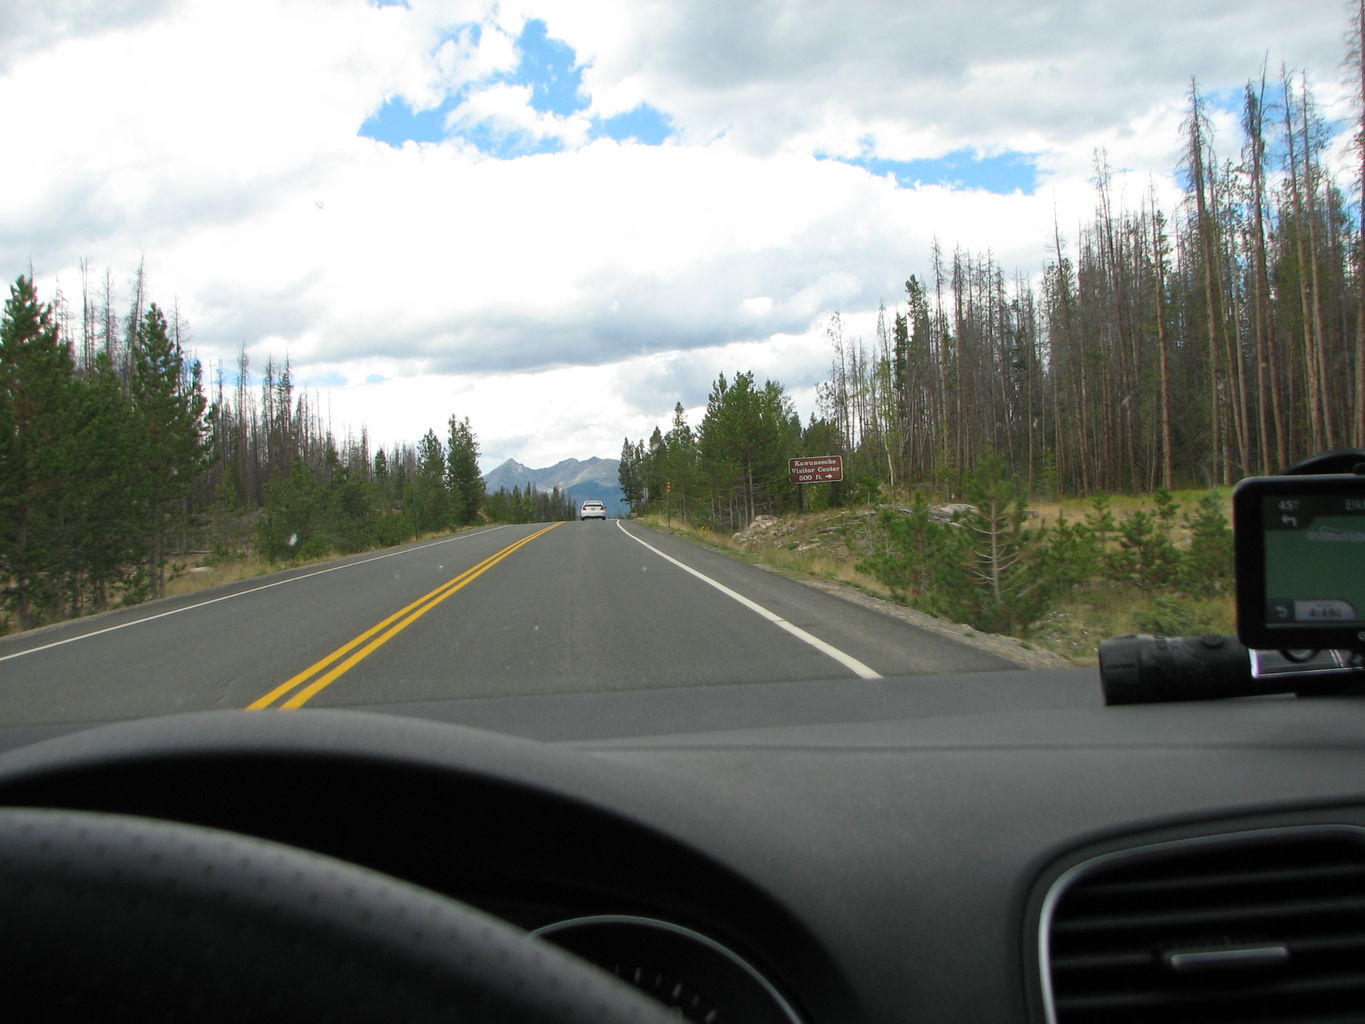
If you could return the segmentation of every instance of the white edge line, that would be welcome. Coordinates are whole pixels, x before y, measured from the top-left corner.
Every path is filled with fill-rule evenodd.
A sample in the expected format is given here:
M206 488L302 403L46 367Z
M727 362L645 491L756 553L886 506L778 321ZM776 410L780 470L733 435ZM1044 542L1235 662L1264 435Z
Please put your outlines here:
M815 636L730 588L667 554L626 530L622 522L617 519L618 528L627 536L662 558L702 581L841 664L863 679L881 679L881 675L859 660Z
M189 605L59 640L0 657L0 663L26 656L186 612L195 610L240 597L246 596L307 579L434 546L503 529L507 523L476 533L464 533L420 545L412 546L308 573Z

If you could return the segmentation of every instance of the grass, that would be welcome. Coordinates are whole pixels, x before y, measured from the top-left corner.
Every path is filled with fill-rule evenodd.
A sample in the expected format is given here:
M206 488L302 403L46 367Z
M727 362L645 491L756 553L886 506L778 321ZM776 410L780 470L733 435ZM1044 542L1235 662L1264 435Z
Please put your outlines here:
M729 535L678 523L676 519L669 527L663 517L648 515L639 518L645 525L681 536L752 563L843 583L878 596L886 596L886 589L875 578L859 571L855 566L863 555L846 543L845 534L819 534L820 528L831 525L831 516L840 513L812 513L802 516L785 516L783 522L793 528L771 543L746 544L737 539L741 535Z
M1167 635L1193 635L1206 632L1235 633L1234 599L1229 595L1205 600L1182 595L1136 594L1129 590L1096 587L1080 590L1072 598L1059 602L1030 633L1033 642L1077 664L1096 664L1098 644L1107 638L1134 633L1149 633Z
M238 582L268 574L281 568L254 554L238 555L185 563L184 567L168 578L166 586L166 597L176 597L197 593L221 585Z
M1093 498L1068 498L1046 501L1031 501L1028 506L1030 510L1037 513L1036 523L1053 524L1057 522L1059 515L1064 515L1069 522L1078 522L1094 512ZM1193 511L1208 494L1213 493L1218 495L1225 515L1230 523L1232 516L1232 488L1212 488L1203 490L1190 490L1171 492L1172 498L1178 508L1177 519ZM1133 495L1117 494L1108 496L1108 509L1118 521L1122 521L1130 513L1140 510L1152 511L1154 504L1151 495Z

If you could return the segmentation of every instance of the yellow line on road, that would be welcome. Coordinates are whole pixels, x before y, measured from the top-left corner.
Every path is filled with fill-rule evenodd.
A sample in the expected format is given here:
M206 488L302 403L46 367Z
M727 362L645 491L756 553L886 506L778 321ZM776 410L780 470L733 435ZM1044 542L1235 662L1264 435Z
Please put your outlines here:
M261 710L275 705L282 709L297 709L323 689L432 609L517 550L559 525L554 523L508 546L396 612L307 668L249 705L246 710ZM276 701L291 693L288 699L277 705Z

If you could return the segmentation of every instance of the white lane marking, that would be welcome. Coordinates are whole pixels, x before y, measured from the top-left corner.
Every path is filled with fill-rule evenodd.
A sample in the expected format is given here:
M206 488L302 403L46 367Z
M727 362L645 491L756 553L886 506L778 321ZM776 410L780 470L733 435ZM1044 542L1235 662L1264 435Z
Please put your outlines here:
M370 563L414 551L496 531L505 528L507 524L474 533L466 533L416 546L410 547L312 572L226 595L74 636L0 657L0 663L32 654L49 650L123 629L206 607L222 602L353 567Z
M863 679L880 679L881 675L854 657L831 645L730 588L667 554L626 530L622 522L617 519L618 528L627 536L664 559L707 584L841 664Z

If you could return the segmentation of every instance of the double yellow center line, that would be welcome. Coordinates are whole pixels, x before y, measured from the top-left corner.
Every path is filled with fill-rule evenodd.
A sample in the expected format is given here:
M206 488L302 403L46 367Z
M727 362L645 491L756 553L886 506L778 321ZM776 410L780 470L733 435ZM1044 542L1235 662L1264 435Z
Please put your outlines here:
M252 703L246 710L259 710L274 707L282 709L297 709L337 679L432 609L513 553L560 524L554 523L510 545L388 617Z

